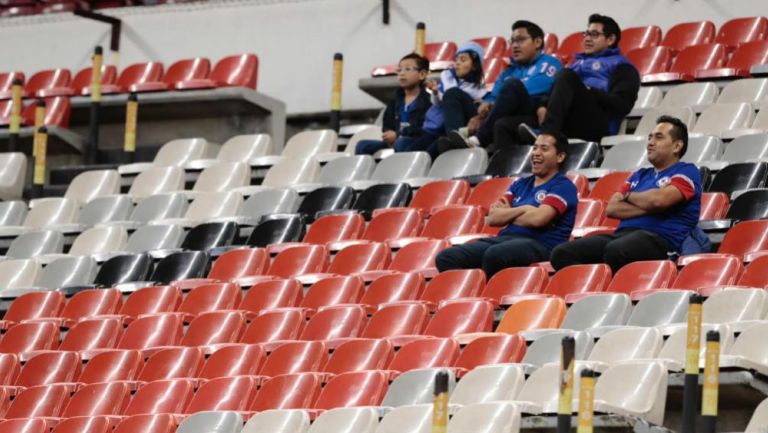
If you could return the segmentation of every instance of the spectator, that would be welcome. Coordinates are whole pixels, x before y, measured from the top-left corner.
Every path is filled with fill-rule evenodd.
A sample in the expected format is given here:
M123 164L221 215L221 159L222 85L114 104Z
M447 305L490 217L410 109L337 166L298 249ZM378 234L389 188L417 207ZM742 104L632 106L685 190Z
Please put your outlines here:
M614 234L592 236L576 240L555 248L552 253L551 264L558 270L570 265L588 263L607 263L615 272L628 263L643 260L665 260L672 254L680 251L684 239L697 227L700 210L700 202L702 190L699 170L695 165L679 161L687 150L688 134L686 125L679 119L663 115L657 121L657 125L648 138L647 147L648 160L653 167L640 169L631 175L621 191L615 192L608 202L607 216L621 220Z
M507 226L495 237L490 237L446 249L437 256L436 263L439 272L454 269L482 268L489 278L502 269L515 266L527 266L535 262L549 260L551 249L568 240L574 224L578 200L575 186L559 169L567 157L568 139L560 133L546 132L538 136L531 155L532 175L519 179L511 185L507 193L491 206L486 222L492 226Z

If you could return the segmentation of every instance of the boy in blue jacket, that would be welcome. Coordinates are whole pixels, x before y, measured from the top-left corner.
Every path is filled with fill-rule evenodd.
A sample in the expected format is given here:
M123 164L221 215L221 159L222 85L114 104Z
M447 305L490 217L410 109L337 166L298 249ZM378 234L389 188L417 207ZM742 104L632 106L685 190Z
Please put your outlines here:
M469 138L465 137L457 131L450 132L446 138L440 140L440 150L444 151L452 148L487 147L493 142L498 147L504 147L519 141L516 137L503 133L510 130L516 132L516 125L522 122L536 122L536 109L548 95L554 83L556 74L562 69L562 64L557 58L543 52L544 40L544 33L540 26L529 21L521 20L513 23L510 44L512 48L511 64L501 74L496 81L492 91L484 98L484 102L478 107L478 115L469 121ZM516 122L513 128L498 129L502 120Z

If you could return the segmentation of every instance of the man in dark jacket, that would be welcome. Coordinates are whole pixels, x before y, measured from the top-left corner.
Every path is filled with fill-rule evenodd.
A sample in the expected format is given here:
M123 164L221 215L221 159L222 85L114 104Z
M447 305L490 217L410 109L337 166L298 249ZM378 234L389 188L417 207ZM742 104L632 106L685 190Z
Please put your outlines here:
M621 31L616 21L607 16L594 14L589 17L589 27L584 33L584 52L575 55L575 61L558 74L547 104L538 111L542 130L556 130L564 132L569 137L599 142L603 136L616 134L622 120L631 110L637 98L640 84L639 72L620 52L618 46L621 36ZM520 135L532 143L537 132L523 123L520 127Z

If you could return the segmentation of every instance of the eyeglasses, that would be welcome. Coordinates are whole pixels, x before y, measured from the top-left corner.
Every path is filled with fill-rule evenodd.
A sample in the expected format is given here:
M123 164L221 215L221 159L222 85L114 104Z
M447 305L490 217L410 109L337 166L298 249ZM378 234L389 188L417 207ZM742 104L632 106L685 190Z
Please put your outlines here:
M402 72L417 72L422 70L416 67L405 67L403 68L398 68L394 71L398 74L399 74Z
M584 37L597 38L605 35L605 33L597 31L585 31L583 34Z
M527 40L532 38L529 36L518 36L520 37L510 38L509 41L510 45L521 44L525 42Z

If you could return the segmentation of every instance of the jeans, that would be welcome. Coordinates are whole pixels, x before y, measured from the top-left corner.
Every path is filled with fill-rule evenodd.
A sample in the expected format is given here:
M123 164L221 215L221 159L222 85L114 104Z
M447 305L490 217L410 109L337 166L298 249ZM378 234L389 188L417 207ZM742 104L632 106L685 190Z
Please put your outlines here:
M453 269L463 269L482 268L489 279L496 273L508 267L519 267L528 266L532 263L549 260L550 251L546 246L535 240L526 236L513 234L509 235L485 238L472 242L451 247L439 253L436 259L437 269L441 272Z

